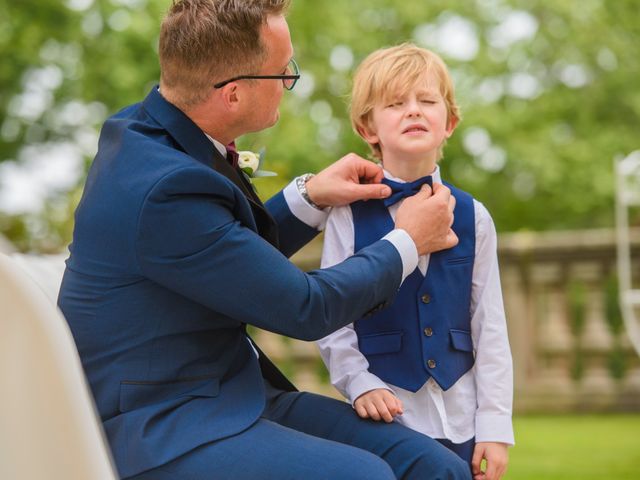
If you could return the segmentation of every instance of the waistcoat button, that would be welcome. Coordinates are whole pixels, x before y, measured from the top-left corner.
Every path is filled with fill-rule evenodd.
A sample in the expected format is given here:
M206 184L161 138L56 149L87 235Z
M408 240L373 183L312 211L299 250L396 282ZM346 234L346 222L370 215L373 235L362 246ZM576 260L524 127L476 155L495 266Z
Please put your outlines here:
M424 335L428 337L431 337L433 334L433 329L430 327L426 327L424 330Z
M427 304L430 302L431 298L429 294L423 294L421 297L421 299L422 303Z
M431 359L430 358L427 362L427 366L432 369L436 367L436 363L435 360Z

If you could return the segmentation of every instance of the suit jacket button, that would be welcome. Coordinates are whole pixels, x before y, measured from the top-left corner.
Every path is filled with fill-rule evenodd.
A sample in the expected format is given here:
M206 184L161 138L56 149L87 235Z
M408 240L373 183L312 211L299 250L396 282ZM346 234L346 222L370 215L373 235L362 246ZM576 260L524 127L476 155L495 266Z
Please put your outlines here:
M436 361L432 359L429 359L427 362L427 366L431 369L435 368L436 366Z
M426 304L430 303L431 298L429 294L423 294L421 297L421 299L422 303Z
M428 337L431 337L433 334L433 329L430 327L426 327L424 330L424 335Z

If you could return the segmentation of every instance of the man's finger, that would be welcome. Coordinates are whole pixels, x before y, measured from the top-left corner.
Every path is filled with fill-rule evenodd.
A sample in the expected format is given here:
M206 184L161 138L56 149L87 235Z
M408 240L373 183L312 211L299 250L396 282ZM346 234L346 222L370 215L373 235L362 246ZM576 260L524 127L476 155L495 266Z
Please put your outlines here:
M375 182L379 183L384 177L382 167L370 161L364 159L355 155L354 154L355 159L354 161L358 176L358 178L364 178L370 182Z
M450 212L453 212L455 208L456 204L456 199L452 194L449 198L449 203L448 205Z
M428 194L426 195L429 197L432 195L433 191L432 187L428 184L426 184L426 183L422 185L420 189L420 193Z
M362 184L353 186L354 198L360 199L380 199L388 197L391 193L391 189L389 186L381 184Z
M455 247L458 244L459 240L457 236L453 230L449 229L449 231L445 240L445 247L442 249L447 249Z
M444 185L436 182L434 182L432 188L434 196L440 196L444 199L448 200L451 195L450 189Z

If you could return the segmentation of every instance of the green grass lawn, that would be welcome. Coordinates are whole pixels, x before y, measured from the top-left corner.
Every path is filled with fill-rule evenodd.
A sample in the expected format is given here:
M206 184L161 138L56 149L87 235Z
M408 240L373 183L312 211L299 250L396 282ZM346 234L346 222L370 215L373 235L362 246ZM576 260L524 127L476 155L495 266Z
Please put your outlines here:
M583 480L587 479L612 480L640 480L640 414L618 415L599 415L519 416L513 419L517 445L510 449L510 464L505 480Z

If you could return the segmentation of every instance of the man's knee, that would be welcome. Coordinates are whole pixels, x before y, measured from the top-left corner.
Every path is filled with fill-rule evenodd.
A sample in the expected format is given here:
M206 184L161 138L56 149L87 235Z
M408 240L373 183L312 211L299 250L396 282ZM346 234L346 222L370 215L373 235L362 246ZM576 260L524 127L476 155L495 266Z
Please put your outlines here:
M429 455L425 454L421 456L417 470L424 472L414 478L429 478L447 480L471 480L472 478L470 466L467 462L454 453L447 449L435 458L433 454ZM429 477L421 476L428 472Z
M381 458L367 451L361 450L356 455L350 456L345 462L340 461L336 463L332 461L331 471L329 478L347 478L351 480L395 480L396 476L390 466Z
M399 444L400 448L395 451L390 462L394 467L397 477L405 480L422 479L455 480L472 480L471 471L467 462L462 459L456 454L436 441L420 434L414 434Z

